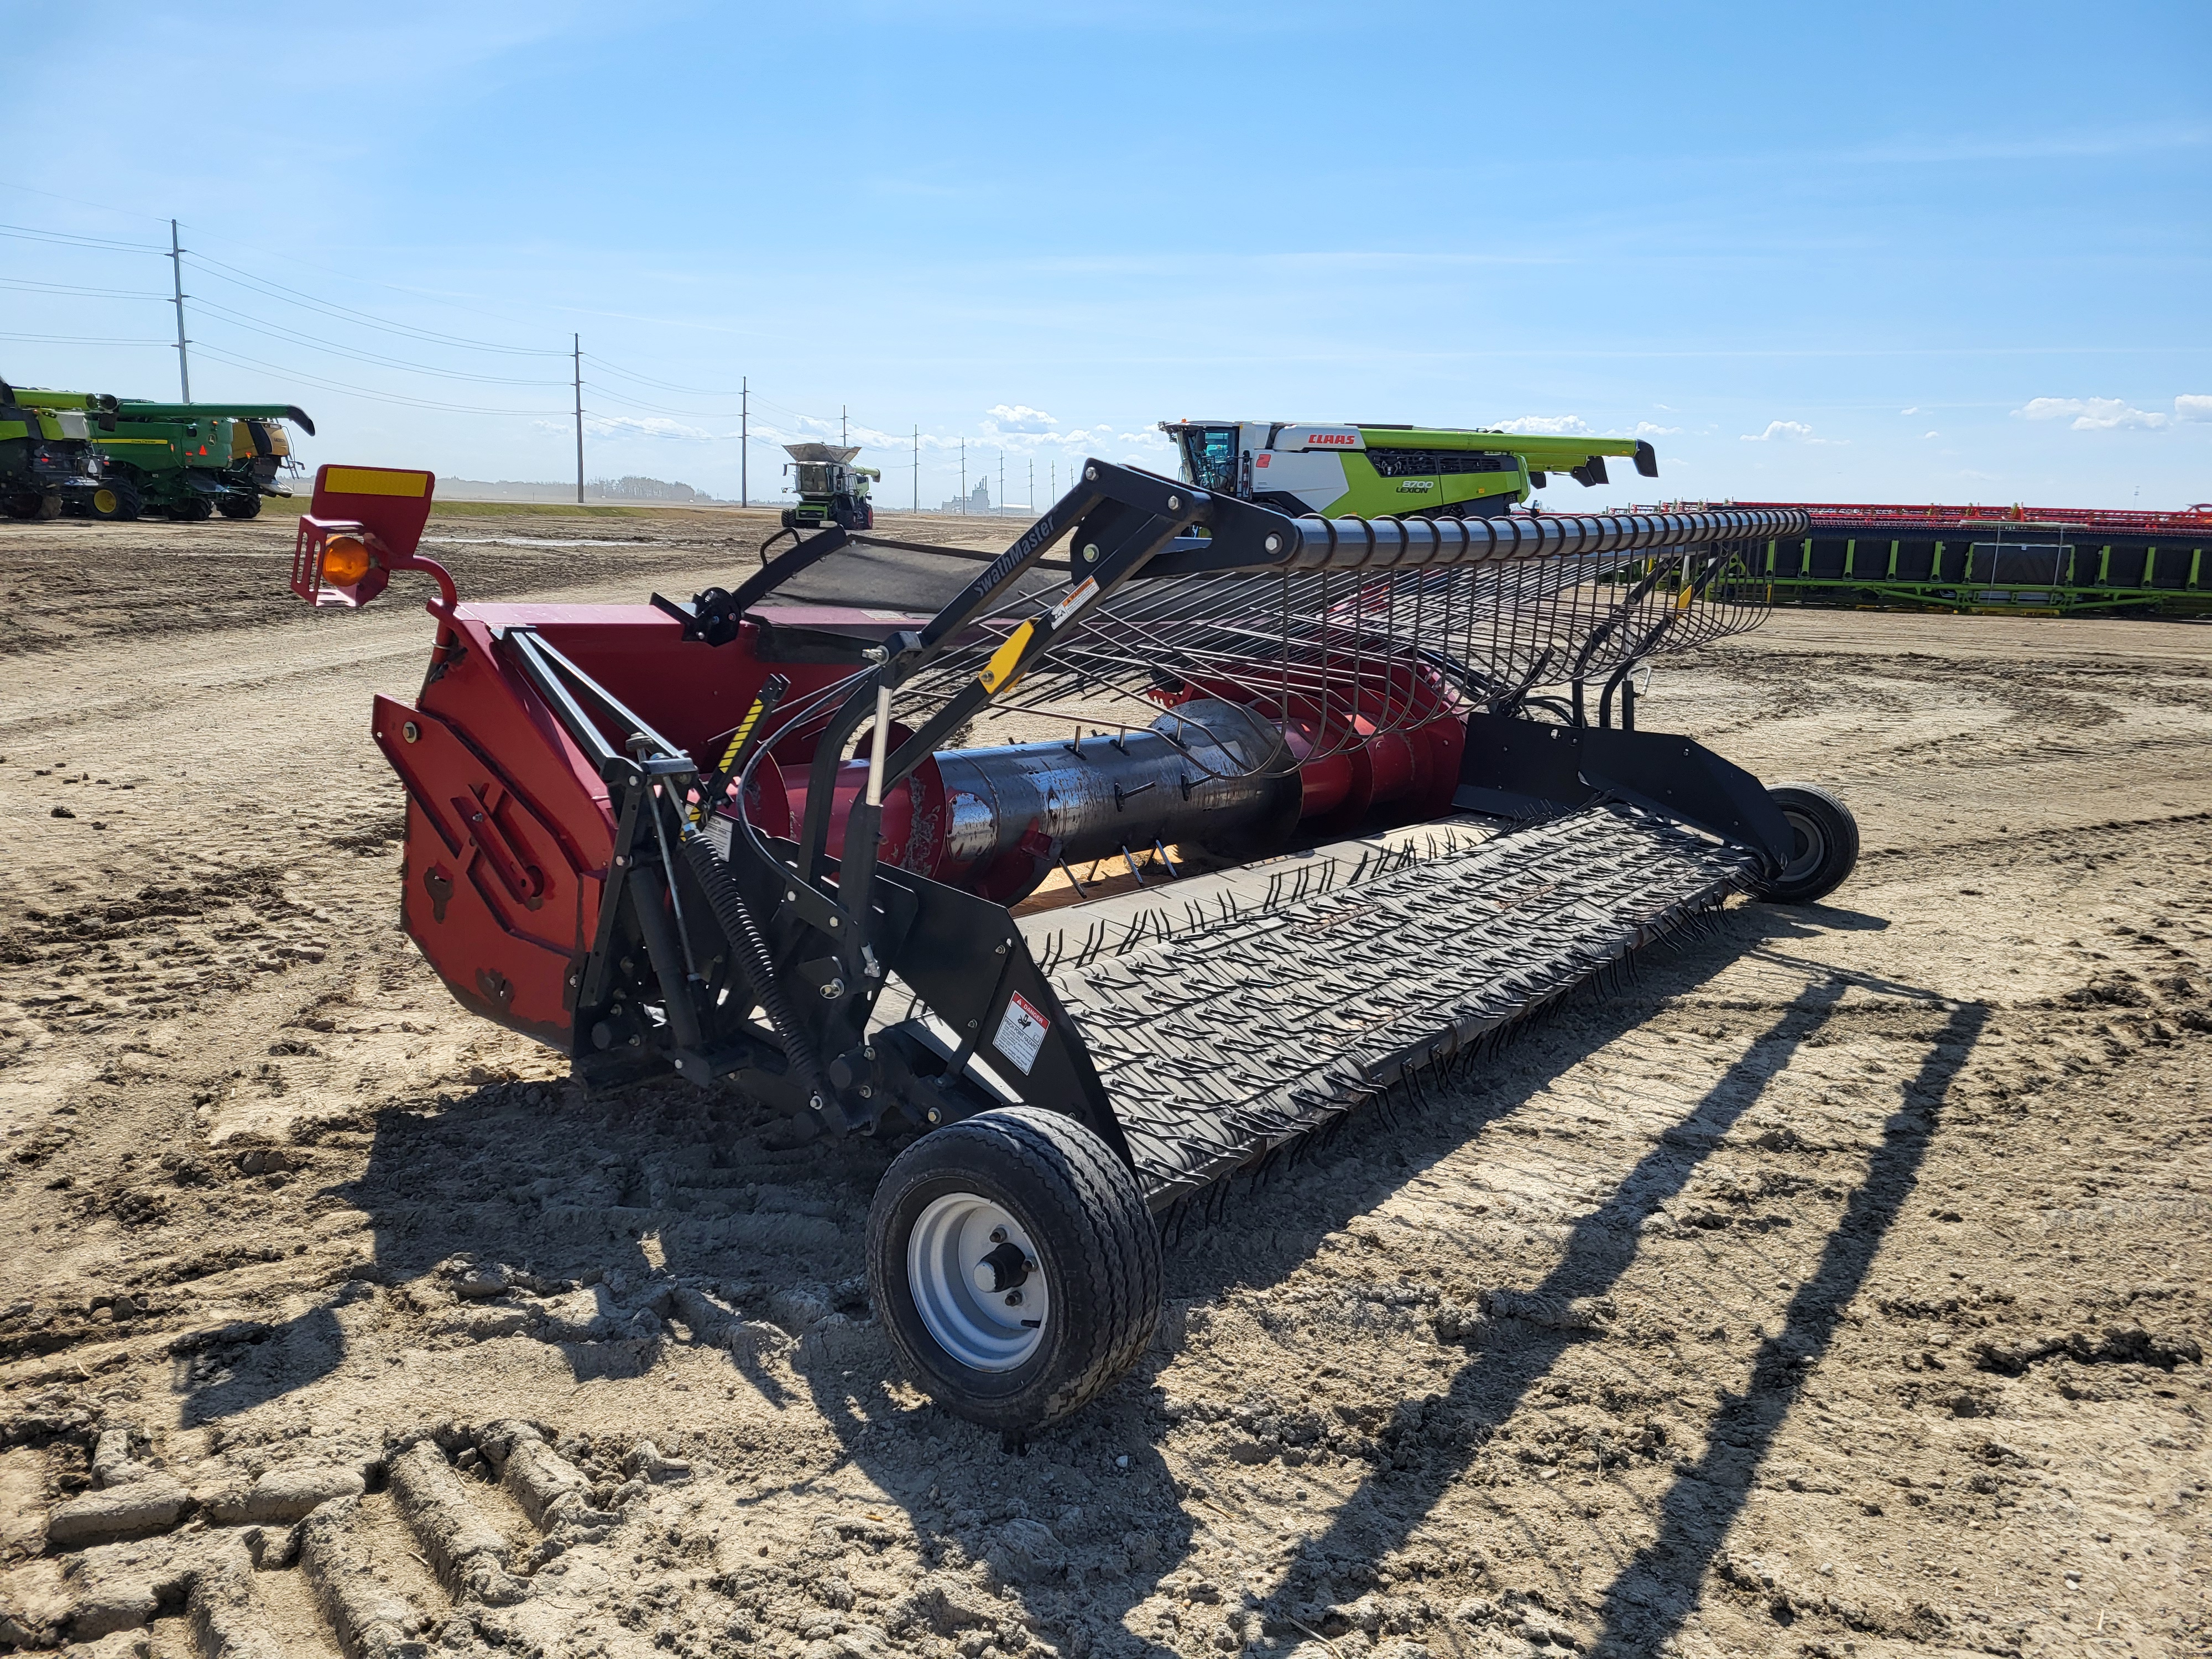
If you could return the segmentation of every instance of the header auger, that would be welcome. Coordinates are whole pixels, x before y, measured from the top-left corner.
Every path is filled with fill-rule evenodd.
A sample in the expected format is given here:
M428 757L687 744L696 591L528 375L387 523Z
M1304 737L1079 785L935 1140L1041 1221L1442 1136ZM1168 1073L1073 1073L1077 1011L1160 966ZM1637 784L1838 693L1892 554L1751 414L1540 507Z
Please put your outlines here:
M866 534L831 526L798 542L735 588L633 606L459 604L445 573L412 552L430 503L429 474L325 467L295 558L295 588L314 603L358 605L407 568L437 578L438 644L418 698L375 700L374 735L407 787L404 924L463 1006L562 1049L586 1073L724 1082L823 1129L907 1140L873 1200L866 1253L874 1303L915 1382L955 1412L1016 1436L1080 1407L1135 1362L1159 1311L1161 1237L1231 1178L1297 1155L1362 1103L1439 1066L1735 891L1809 902L1844 879L1856 849L1849 813L1818 789L1772 789L1689 739L1635 729L1634 674L1655 659L1757 623L1763 609L1733 577L1741 545L1802 532L1802 514L1758 512L1380 520L1305 518L1094 459L1074 488L931 617L772 605L786 583ZM1067 736L990 748L941 748L979 715L1012 712ZM1140 886L1079 902L1075 864L1121 858Z

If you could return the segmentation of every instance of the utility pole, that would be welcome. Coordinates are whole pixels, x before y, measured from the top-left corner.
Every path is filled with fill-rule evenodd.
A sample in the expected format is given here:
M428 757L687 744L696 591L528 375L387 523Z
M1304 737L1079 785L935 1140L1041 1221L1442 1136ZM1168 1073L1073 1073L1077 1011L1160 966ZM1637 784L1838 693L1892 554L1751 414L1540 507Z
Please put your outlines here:
M749 506L749 379L741 376L741 507Z
M179 353L179 368L182 401L191 403L185 316L181 288L181 251L179 242L177 221L172 218L172 250L173 290L177 325L177 348Z
M580 379L580 334L572 335L572 345L574 374L576 466L576 498L578 506L584 505L585 493L583 432L581 422Z
M918 514L919 508L919 428L917 423L914 430L913 498L913 510Z
M1006 495L1005 468L1005 452L1001 447L999 451L999 479L1000 487L997 501L994 505L994 516L1003 515Z
M848 446L849 442L848 412L847 406L841 405L841 446Z
M1028 489L1029 503L1028 511L1030 517L1035 518L1034 486L1034 459L1032 456L1028 462Z

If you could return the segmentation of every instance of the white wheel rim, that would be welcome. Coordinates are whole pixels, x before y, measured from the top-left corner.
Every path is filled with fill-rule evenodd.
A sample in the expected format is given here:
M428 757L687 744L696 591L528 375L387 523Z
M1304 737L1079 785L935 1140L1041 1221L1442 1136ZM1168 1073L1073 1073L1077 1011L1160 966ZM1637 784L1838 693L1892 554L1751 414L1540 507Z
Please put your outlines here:
M908 1284L918 1313L932 1335L954 1360L975 1370L999 1372L1013 1370L1027 1361L1041 1345L1049 1315L1049 1295L1039 1251L1018 1221L1003 1207L978 1195L956 1192L939 1198L926 1206L909 1233L906 1252ZM1007 1291L989 1288L999 1276L986 1259L1008 1243L1022 1251L1028 1265L1020 1283Z

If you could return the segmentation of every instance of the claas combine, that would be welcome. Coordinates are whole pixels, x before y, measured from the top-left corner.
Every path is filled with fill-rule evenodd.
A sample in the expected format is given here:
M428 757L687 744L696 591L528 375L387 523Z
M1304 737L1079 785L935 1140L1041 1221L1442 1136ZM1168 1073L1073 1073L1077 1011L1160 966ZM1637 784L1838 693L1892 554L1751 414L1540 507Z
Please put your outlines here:
M402 570L434 579L436 636L420 695L374 700L374 738L406 787L404 926L465 1007L561 1049L587 1075L620 1080L658 1070L742 1091L824 1132L904 1142L872 1199L865 1255L875 1305L913 1381L952 1411L1017 1437L1083 1405L1136 1361L1160 1311L1162 1243L1228 1189L1319 1145L1361 1104L1483 1054L1486 1041L1735 892L1808 903L1844 878L1857 849L1849 811L1812 786L1769 787L1694 741L1635 727L1636 675L1655 659L1756 623L1758 596L1731 580L1743 544L1802 533L1791 512L1395 519L1297 517L1181 480L1091 460L1071 491L997 556L971 554L934 614L800 606L778 596L811 568L870 538L836 526L802 538L735 587L624 606L461 603L447 573L414 551L432 501L429 473L325 466L296 541L293 587L315 605L366 604ZM950 744L981 717L1027 725L1029 740L981 748Z

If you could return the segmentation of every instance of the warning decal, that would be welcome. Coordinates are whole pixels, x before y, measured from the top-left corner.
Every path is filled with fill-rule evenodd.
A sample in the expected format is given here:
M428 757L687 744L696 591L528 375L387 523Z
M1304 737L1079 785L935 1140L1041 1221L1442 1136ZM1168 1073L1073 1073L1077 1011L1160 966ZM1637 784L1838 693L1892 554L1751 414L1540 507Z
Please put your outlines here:
M1013 1063L1024 1076L1029 1075L1039 1054L1049 1022L1037 1009L1018 993L1012 995L994 1039L994 1047Z

